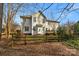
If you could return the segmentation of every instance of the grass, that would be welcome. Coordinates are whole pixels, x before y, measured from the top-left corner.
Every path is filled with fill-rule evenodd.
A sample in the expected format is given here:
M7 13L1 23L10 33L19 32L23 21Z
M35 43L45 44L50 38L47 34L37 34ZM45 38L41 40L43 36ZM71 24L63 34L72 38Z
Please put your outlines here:
M72 39L65 41L66 44L70 46L79 50L79 39Z

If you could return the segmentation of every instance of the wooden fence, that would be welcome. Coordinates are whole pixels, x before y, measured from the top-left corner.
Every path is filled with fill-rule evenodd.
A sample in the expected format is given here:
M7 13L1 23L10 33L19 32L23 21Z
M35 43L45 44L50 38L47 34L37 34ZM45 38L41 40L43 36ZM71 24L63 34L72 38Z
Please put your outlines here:
M22 44L21 43L26 45L27 43L31 42L29 43L36 43L43 42L47 42L60 41L62 40L62 38L57 36L49 35L21 35L23 36L12 35L12 38L13 44L17 44L18 41L18 44ZM28 42L28 41L29 41L30 42Z
M64 40L64 39L68 40L66 39L71 39L66 37L66 35L64 38L63 34L62 36L54 35L21 35L11 34L12 39L11 37L12 45L15 44L21 44L26 45L28 43L34 43L47 42L55 42L53 41L57 42L60 42ZM73 37L73 39L78 38L79 38L79 35L73 35L72 39Z

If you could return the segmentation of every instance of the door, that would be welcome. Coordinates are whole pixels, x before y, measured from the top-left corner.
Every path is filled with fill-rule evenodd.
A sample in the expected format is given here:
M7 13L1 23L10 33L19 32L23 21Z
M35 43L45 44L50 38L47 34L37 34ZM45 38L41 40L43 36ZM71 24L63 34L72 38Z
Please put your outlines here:
M38 27L38 34L43 34L43 28L42 27Z

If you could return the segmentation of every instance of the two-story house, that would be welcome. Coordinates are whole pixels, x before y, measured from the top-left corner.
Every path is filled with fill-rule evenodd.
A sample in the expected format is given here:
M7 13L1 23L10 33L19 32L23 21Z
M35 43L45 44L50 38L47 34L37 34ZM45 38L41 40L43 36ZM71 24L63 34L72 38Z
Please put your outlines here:
M39 12L32 15L26 16L21 16L19 17L23 20L22 25L22 32L26 34L30 34L34 35L39 34L45 34L47 30L53 31L51 30L57 30L58 26L59 26L59 22L50 20L47 20L47 19L43 13L39 11Z

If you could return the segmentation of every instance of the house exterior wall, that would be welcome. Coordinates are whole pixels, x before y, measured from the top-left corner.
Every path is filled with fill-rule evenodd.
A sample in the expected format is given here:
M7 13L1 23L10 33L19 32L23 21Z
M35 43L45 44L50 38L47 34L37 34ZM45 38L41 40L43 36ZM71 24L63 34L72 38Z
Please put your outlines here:
M35 13L37 14L32 15L32 29L35 27L37 26L35 25L43 25L41 27L37 27L37 31L32 30L32 34L32 35L36 34L40 34L38 33L43 34L44 34L45 30L43 30L44 24L46 24L42 22L46 19L39 13ZM35 19L33 18L36 17L36 22L34 22ZM40 28L40 32L39 30Z
M36 13L36 14L31 15L31 19L27 19L27 18L23 20L22 25L22 32L25 33L29 33L33 35L41 34L45 34L47 30L51 30L49 31L55 30L56 31L59 26L59 23L57 22L51 22L47 21L45 17L41 14L40 13ZM29 27L29 31L25 31L25 27L29 26L27 27Z
M55 30L56 31L58 29L59 25L59 23L53 22L48 22L48 28L51 32L51 30Z
M31 34L32 30L32 23L31 19L25 19L24 21L23 19L22 30L23 33L27 33ZM29 27L29 31L27 31L26 32L25 27Z

